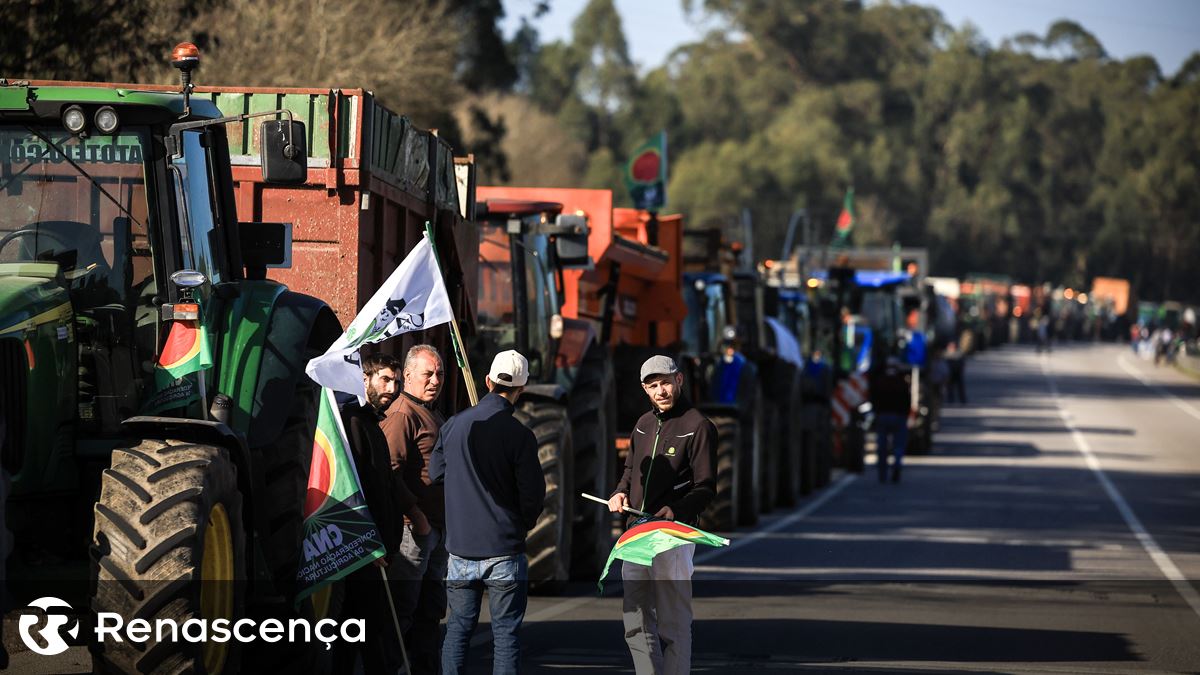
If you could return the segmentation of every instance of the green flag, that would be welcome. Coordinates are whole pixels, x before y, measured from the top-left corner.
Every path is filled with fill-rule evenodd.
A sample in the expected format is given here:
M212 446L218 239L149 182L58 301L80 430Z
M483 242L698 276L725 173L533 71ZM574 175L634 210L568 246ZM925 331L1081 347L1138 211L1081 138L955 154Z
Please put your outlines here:
M637 148L632 154L624 173L624 181L633 201L635 208L653 211L661 209L666 204L667 160L667 139L665 129Z
M691 543L697 543L715 547L728 546L730 540L679 522L663 520L648 520L634 525L619 538L614 546L606 563L598 584L601 591L603 590L603 581L607 576L613 562L617 559L648 566L659 553Z
M302 560L298 574L299 588L298 601L328 583L341 578L385 554L382 538L369 511L363 495L333 390L322 387L312 455L312 462L304 506L304 539L302 545Z
M854 225L857 223L854 208L854 190L851 186L847 191L844 198L843 207L837 219L834 236L832 243L833 247L848 247L850 243L850 238Z

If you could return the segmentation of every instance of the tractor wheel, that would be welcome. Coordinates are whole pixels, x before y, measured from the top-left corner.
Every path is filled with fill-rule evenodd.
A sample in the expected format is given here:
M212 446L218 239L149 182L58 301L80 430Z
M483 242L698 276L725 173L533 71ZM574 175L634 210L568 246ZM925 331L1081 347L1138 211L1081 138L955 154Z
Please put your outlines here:
M717 430L716 477L716 494L713 501L700 517L700 524L703 529L722 531L732 531L737 524L738 486L736 471L740 441L740 426L736 417L723 415L708 415Z
M255 510L266 510L260 521L267 530L261 536L261 547L278 596L285 598L294 597L302 542L305 534L302 509L305 499L317 418L317 407L320 389L309 377L301 374L296 384L288 417L279 436L273 442L258 449L253 472L260 473L259 484L264 487L263 497L255 501ZM318 351L308 356L318 356Z
M742 414L741 446L738 460L739 492L737 525L752 526L758 522L760 495L762 488L760 467L763 461L765 416L761 404L764 400L758 396L756 404Z
M569 578L574 500L572 496L573 475L571 471L572 439L566 407L556 402L537 399L519 403L514 414L515 418L533 431L537 441L539 459L546 482L544 509L535 526L528 534L526 541L529 563L528 578L535 589L544 592L554 592L560 589Z
M801 473L803 469L803 446L802 419L800 402L799 377L797 377L787 400L778 402L780 418L779 431L780 444L778 450L780 454L780 469L777 481L778 486L777 505L787 508L795 506L801 490Z
M770 512L775 508L779 493L779 481L784 461L781 456L784 449L780 430L782 421L777 401L768 401L764 396L763 403L762 425L760 431L761 462L759 464L759 485L761 491L759 497L759 512L764 513Z
M615 446L616 400L613 366L603 346L593 345L587 352L571 395L569 406L574 453L574 490L567 498L581 505L577 492L584 491L606 499L612 489L611 478L615 472L616 450ZM573 578L598 578L613 544L612 531L613 517L606 508L589 502L576 510L574 523L571 572Z
M146 620L154 628L158 619L172 619L182 628L187 619L228 619L231 623L244 615L244 594L246 579L246 538L242 518L242 496L237 487L237 470L225 448L172 440L145 440L136 446L114 449L110 468L103 472L99 502L95 504L94 532L91 550L95 573L91 608L96 612L117 612L126 623L135 618ZM108 639L93 648L97 671L123 673L234 673L240 669L240 644L235 640L202 643L157 641L157 630L152 630L146 642Z

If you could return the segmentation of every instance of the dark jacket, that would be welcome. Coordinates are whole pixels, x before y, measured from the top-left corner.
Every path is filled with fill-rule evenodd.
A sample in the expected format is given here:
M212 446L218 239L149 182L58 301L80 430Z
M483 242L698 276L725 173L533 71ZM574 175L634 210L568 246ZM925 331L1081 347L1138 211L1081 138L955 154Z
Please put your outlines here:
M401 530L400 512L394 505L392 494L394 487L387 442L379 426L382 416L369 404L360 406L356 399L341 406L341 415L366 503L387 551L394 552L399 549Z
M715 497L716 457L717 433L715 426L686 400L680 399L667 413L648 412L639 419L631 436L630 450L626 458L623 474L613 495L623 493L628 494L631 507L653 514L668 505L678 521L696 524L700 514Z
M434 481L445 481L447 549L457 557L478 559L524 554L526 534L536 523L543 509L546 486L538 455L537 443L533 432L513 417L514 406L501 396L490 392L477 405L450 418L443 426L431 459L429 474Z
M911 381L908 368L897 364L887 363L871 370L868 378L869 398L876 413L882 414L908 415L911 405Z

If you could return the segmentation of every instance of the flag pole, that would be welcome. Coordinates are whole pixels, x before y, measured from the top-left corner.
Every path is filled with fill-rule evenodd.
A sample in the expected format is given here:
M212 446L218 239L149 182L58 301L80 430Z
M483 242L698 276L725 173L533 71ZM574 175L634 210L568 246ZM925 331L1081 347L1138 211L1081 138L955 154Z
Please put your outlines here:
M400 647L405 674L408 675L412 673L411 667L407 653L403 634L400 628L397 612L391 590L388 584L388 578L384 568L379 567L384 586L384 593L387 598Z
M450 320L451 328L451 341L457 363L464 376L467 386L468 397L472 406L478 405L478 394L474 378L468 361L465 356L462 339L457 320L452 311ZM430 221L425 222L425 235L428 239L440 271L444 276L444 271L437 249L432 225Z

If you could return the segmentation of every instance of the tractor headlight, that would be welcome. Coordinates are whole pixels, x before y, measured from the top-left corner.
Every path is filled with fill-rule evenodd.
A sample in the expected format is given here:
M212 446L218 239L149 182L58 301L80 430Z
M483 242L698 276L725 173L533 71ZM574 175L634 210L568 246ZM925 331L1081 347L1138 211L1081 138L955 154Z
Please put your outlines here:
M86 125L86 116L83 110L80 106L74 105L67 108L63 115L63 122L66 129L73 134L77 134L83 131Z
M97 128L101 133L108 134L115 132L119 124L119 118L115 109L110 106L103 106L97 110L94 120Z

